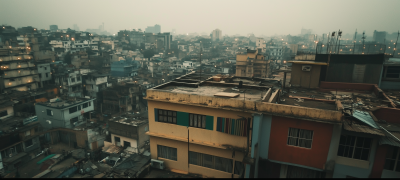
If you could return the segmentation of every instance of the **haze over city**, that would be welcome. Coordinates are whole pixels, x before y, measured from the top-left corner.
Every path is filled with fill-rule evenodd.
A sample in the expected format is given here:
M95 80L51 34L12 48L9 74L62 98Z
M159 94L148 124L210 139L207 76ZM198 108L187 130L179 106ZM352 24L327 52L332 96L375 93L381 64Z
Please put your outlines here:
M399 14L400 0L342 0L333 1L311 0L141 0L0 0L0 178L224 178L400 178L400 54L398 43L400 37Z
M354 0L350 1L342 0L331 1L303 0L299 1L293 0L280 1L276 0L253 0L249 1L229 0L194 0L190 1L180 0L148 0L144 1L120 0L111 1L105 0L87 0L83 1L77 0L62 1L44 0L29 1L21 0L0 0L0 23L6 24L18 27L29 26L47 29L50 24L58 24L59 28L72 28L73 24L77 24L81 30L92 29L96 28L104 22L105 30L113 34L122 29L130 30L134 28L143 29L151 25L158 24L162 25L162 32L169 32L175 28L178 34L193 33L209 33L216 28L222 29L225 35L246 35L253 32L256 36L266 36L290 34L294 35L299 34L301 28L312 29L315 34L327 33L339 29L346 33L353 34L355 30L364 31L370 36L375 29L389 32L387 33L397 32L399 26L396 22L400 17L398 10L400 6L400 1L394 0L377 1L373 0ZM14 14L18 9L18 15Z

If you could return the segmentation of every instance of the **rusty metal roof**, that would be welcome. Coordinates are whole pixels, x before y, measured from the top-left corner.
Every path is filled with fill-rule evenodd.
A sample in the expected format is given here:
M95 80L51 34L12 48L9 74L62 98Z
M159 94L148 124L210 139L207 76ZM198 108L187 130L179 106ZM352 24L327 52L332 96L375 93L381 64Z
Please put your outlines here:
M358 132L363 133L372 134L380 136L385 136L385 135L381 130L370 127L371 126L364 125L357 123L354 120L351 124L351 121L346 119L345 119L343 124L343 128L348 131Z
M400 147L400 142L391 137L387 136L385 137L380 137L379 142L381 144L385 144L393 146Z
M374 121L374 120L370 114L368 112L364 111L355 110L353 113L353 117L354 117L368 125L376 129L380 129L379 128Z

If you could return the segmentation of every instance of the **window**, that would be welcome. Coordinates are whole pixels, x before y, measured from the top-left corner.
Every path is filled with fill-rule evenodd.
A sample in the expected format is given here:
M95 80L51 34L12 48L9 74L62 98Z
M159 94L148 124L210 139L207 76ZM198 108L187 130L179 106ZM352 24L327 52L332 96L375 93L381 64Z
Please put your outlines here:
M218 117L217 120L217 131L229 134L240 136L247 136L247 126L249 120L250 122L250 118L248 119L238 119L224 118Z
M400 66L388 66L386 69L385 79L386 78L400 78Z
M29 147L33 145L33 140L31 139L26 141L25 142L25 147Z
M31 134L30 130L29 130L25 132L25 136L30 136Z
M71 82L75 82L75 78L71 78Z
M88 102L88 106L91 106L91 102Z
M354 136L346 135L341 135L338 152L338 156L339 156L356 159L364 160L368 161L369 157L369 153L371 145L371 138L358 137Z
M114 138L115 142L120 142L120 138L116 136Z
M158 117L159 115L158 120L159 122L163 122L176 124L177 113L176 111L162 110L158 110Z
M81 110L81 105L79 105L77 106L78 110Z
M52 110L48 109L47 110L47 115L49 116L53 116L53 114Z
M84 103L83 105L83 109L84 108L88 107L88 103Z
M288 135L287 145L302 147L307 148L311 148L312 144L313 135L313 131L309 130L300 129L294 128L289 128Z
M48 73L46 73L46 77L48 77Z
M80 81L81 79L81 77L79 75L77 78L77 81Z
M3 117L8 115L8 114L7 110L2 111L0 113L0 117Z
M47 70L47 67L44 67L45 70Z
M147 125L145 128L145 132L150 131L147 129L149 129Z
M233 164L233 160L231 159L224 158L211 155L204 154L196 152L189 151L189 164L191 164L209 168L230 173L232 173Z
M239 174L243 171L244 174L244 164L242 162L236 161L235 160L234 174L241 175Z
M206 127L206 117L205 115L189 114L189 126L192 127L202 128L205 129Z
M400 166L399 151L399 147L390 146L387 151L385 165L384 164L384 169L394 171L400 172Z
M77 110L77 106L69 108L69 112L70 114L76 112Z
M157 151L158 157L159 157L163 158L177 161L177 148L167 147L168 146L157 145Z
M39 74L39 78L42 78L42 76L43 75Z

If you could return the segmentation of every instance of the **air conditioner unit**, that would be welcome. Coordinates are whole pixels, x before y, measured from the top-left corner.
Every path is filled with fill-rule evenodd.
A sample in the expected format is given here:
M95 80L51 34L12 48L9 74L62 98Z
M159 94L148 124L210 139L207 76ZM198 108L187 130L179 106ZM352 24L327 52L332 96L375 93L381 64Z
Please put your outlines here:
M311 71L311 65L303 65L302 67L302 71Z
M163 170L164 168L164 161L157 160L155 159L151 159L151 167Z

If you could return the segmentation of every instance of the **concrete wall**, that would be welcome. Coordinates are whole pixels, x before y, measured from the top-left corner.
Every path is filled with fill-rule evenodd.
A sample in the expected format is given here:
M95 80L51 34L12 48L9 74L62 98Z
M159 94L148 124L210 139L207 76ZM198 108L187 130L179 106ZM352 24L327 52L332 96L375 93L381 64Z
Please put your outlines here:
M400 176L400 172L385 170L383 170L381 178L399 178Z
M157 89L148 89L146 92L148 101L154 100L155 101L162 101L166 102L183 104L182 108L183 107L187 107L187 105L193 105L205 107L209 108L222 110L223 109L232 111L249 112L271 114L301 118L306 119L313 119L330 122L340 122L342 115L342 113L338 111L325 110L312 108L301 107L295 106L261 102L255 101L247 101L243 106L243 100L240 98L231 98L229 99L211 96L205 96L189 94L183 94L157 91ZM151 114L149 111L149 117Z
M302 71L302 66L307 64L299 64L293 63L292 68L292 76L290 82L294 87L314 88L318 88L319 84L319 82L321 67L320 65L310 65L311 67L311 71Z
M146 124L139 126L138 131L139 138L138 139L138 145L137 145L139 149L140 153L144 150L143 147L146 141L150 140L150 136L146 134L146 129L149 130L149 124Z
M160 160L164 161L166 168L170 170L178 170L191 173L200 174L204 177L217 178L229 178L234 177L238 179L239 175L233 175L232 177L233 172L231 173L221 171L200 166L189 164L188 166L188 142L183 142L151 136L150 139L151 158ZM234 155L232 150L227 150L198 145L194 144L189 144L189 150L195 152L212 155L229 159L233 159L233 164L235 164L235 161L242 161L244 157L243 153L241 153L236 151ZM177 161L161 158L157 158L157 145L161 145L169 147L177 148Z
M387 89L392 89L396 90L400 89L400 82L394 81L381 81L380 88L384 90Z
M26 146L26 140L23 144L23 147L27 153L36 149L40 148L40 144L39 137L34 138L32 139L33 145L29 146L30 147Z
M115 137L119 137L120 139L120 146L124 147L124 141L129 142L130 142L131 146L129 146L135 148L135 152L138 153L138 148L137 144L138 144L136 139L129 138L125 137L119 135L111 134L111 140L112 144L116 145L117 147L117 143L115 141Z

